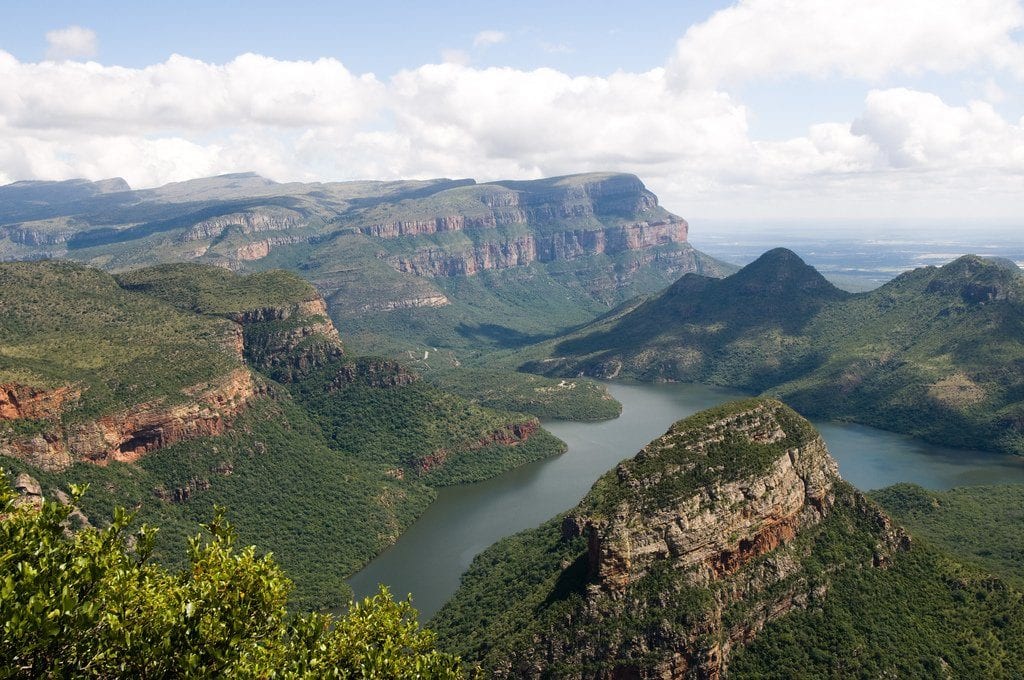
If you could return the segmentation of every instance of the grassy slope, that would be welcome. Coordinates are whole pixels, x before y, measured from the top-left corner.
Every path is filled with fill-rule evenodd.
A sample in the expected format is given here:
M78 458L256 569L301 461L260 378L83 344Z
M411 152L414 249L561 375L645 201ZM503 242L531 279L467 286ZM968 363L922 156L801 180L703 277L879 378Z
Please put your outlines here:
M81 265L60 262L0 264L0 382L18 382L37 386L80 385L83 395L77 407L65 414L68 419L90 418L133 404L159 399L171 402L185 398L181 389L214 379L241 365L222 344L232 329L227 321L186 314L162 302L120 288L110 275Z
M918 536L963 560L998 575L1018 588L1024 588L1024 485L999 485L957 488L946 491L931 491L912 484L900 484L871 493L872 497L882 505L888 513Z

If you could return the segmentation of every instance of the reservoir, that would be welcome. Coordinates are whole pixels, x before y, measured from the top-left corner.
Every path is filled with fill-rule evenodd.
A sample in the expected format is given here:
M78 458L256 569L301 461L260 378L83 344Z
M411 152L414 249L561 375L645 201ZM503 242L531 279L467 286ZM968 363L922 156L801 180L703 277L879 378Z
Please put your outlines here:
M528 464L486 482L440 489L437 498L420 519L391 547L349 580L357 599L376 592L378 582L388 585L396 599L411 593L422 622L429 620L459 586L459 579L475 555L501 538L538 525L577 504L599 476L665 432L674 421L726 401L748 395L724 388L687 384L606 383L611 394L624 405L619 419L594 423L547 421L544 426L569 445L566 454ZM894 433L859 425L813 421L839 464L841 475L862 490L872 490L906 480L935 490L965 485L1016 482L1024 483L1024 459L990 453L946 448Z

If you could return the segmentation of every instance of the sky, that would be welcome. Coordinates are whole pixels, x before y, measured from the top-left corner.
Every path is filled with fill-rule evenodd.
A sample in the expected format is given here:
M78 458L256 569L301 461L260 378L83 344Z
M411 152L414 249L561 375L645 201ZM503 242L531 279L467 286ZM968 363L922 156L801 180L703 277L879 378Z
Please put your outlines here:
M1024 0L742 0L735 2L443 2L314 3L310 2L0 2L0 181L121 177L137 188L228 172L254 171L278 181L466 177L482 181L532 178L591 171L635 172L674 213L718 219L880 219L898 222L992 220L1021 225L1024 194Z

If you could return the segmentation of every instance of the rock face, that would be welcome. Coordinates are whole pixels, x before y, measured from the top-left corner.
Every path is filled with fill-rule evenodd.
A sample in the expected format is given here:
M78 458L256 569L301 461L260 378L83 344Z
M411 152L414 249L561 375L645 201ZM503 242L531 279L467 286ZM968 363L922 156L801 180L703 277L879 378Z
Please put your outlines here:
M80 396L80 390L70 386L63 386L50 390L45 390L15 383L0 384L0 421L6 420L27 419L32 420L53 418L58 416L64 410L66 403L76 401Z
M410 255L389 256L388 262L401 272L424 276L459 276L472 275L481 271L526 266L534 262L545 263L583 258L587 256L645 250L657 245L686 242L688 226L684 219L672 219L654 223L643 222L597 230L571 230L549 235L527 234L506 240L479 244L470 249L453 251L448 249L427 248Z
M289 382L342 356L344 352L338 332L328 314L324 300L318 296L312 300L301 301L285 306L256 308L225 315L243 327L245 358L250 365L268 372L277 380Z
M610 517L575 520L584 526L588 537L590 573L596 586L609 593L620 593L647 574L651 564L668 562L675 569L683 571L693 583L705 585L735 571L748 562L793 539L800 529L821 522L834 499L829 495L838 471L819 436L798 446L786 447L765 468L735 480L702 487L656 509L636 507L635 502L623 501ZM702 427L686 445L695 453L722 441L726 432L760 444L776 444L788 438L773 415L777 404L768 402L728 416ZM643 485L651 480L636 480L628 465L621 465L616 472L623 485ZM658 456L659 441L653 442L640 456ZM663 437L673 447L680 445L671 432Z
M420 376L403 365L395 361L366 358L359 358L342 364L327 385L327 391L332 392L353 385L381 388L401 387L419 381Z
M499 678L535 678L546 677L620 679L720 678L726 673L731 650L752 640L768 622L828 597L829 573L845 569L885 568L895 553L909 548L909 537L861 495L839 478L836 464L811 424L776 400L755 399L724 405L675 424L666 434L601 478L583 501L562 520L562 544L583 543L584 551L574 563L564 559L555 591L576 589L579 598L548 612L534 612L540 623L520 622L532 631L485 664ZM825 570L805 568L808 559L817 563L815 535L859 531L870 547L852 562L826 558Z
M215 383L197 385L187 390L187 399L183 403L167 405L161 402L141 404L89 421L64 425L57 424L36 435L0 441L0 453L17 457L32 465L48 471L60 471L77 462L89 462L106 466L110 461L135 462L148 452L191 438L221 434L234 416L262 391L247 368L239 368Z
M230 228L235 228L242 234L249 235L263 232L288 230L300 225L303 221L302 215L295 211L284 209L263 208L217 216L197 222L178 238L183 242L202 240L220 237Z

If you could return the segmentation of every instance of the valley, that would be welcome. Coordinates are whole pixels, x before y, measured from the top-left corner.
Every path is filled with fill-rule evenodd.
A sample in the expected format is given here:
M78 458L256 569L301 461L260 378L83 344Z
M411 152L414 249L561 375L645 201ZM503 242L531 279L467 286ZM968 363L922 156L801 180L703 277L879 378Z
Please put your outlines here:
M411 593L415 604L426 620L457 590L461 576L476 555L495 542L566 511L579 501L597 478L623 459L622 451L636 450L665 431L675 420L747 395L733 390L686 384L608 382L608 390L624 407L619 419L596 423L544 421L545 428L567 443L567 451L558 457L538 461L477 484L441 489L436 500L396 543L348 581L357 595L373 594L379 582L389 585L395 593ZM837 464L842 477L865 492L907 481L934 490L984 484L1009 484L1008 493L1024 486L1024 459L1014 456L947 448L878 429L813 419Z
M1024 280L1013 261L970 256L904 273L870 292L851 293L833 284L791 251L776 247L741 269L694 250L686 221L666 211L635 176L592 173L522 182L455 180L282 185L246 173L134 192L119 182L31 183L1 187L0 276L0 456L21 507L60 507L73 483L90 485L73 515L80 528L156 524L151 558L169 570L188 568L190 537L226 506L240 540L272 555L294 582L287 604L293 611L345 611L349 596L375 598L377 609L408 593L438 635L439 647L496 677L658 677L758 675L768 666L821 674L837 657L800 651L855 645L879 650L852 663L857 672L921 674L947 661L962 672L985 673L1019 660L1014 628L990 623L1018 616L1016 533L984 522L978 508L993 500L1008 518L1022 483L1019 374ZM844 625L859 610L908 626L891 604L907 599L942 613L920 640L887 640L882 624ZM940 655L960 641L982 650L974 657ZM896 649L918 644L917 660L895 663ZM955 581L979 602L967 604L947 587ZM943 622L969 623L955 634Z

